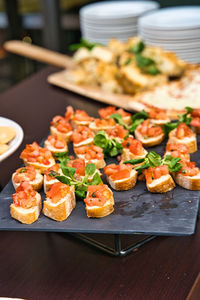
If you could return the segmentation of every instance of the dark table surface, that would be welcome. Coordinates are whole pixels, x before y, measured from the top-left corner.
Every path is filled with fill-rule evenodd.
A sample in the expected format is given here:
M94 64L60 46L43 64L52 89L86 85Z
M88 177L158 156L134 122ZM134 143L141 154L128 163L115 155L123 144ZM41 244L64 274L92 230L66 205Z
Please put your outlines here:
M20 297L28 299L107 299L162 300L185 299L191 288L200 269L200 225L198 221L195 235L186 237L158 237L127 256L122 258L111 257L91 247L68 235L40 232L0 232L0 296L15 297ZM22 164L18 156L26 144L35 140L39 142L48 132L50 119L55 115L64 113L66 105L70 104L79 109L86 109L89 114L97 117L97 110L103 105L77 95L51 86L46 81L47 75L58 69L48 67L2 94L0 98L0 115L11 119L19 123L23 128L25 136L23 143L15 153L0 164L0 185L2 189L8 181L13 171ZM107 240L111 237L102 237Z

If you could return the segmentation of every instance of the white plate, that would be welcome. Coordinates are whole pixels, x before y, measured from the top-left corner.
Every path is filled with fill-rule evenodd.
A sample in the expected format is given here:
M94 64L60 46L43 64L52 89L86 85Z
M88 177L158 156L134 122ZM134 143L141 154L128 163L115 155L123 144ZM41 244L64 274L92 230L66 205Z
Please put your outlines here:
M23 131L20 125L13 121L9 119L2 117L0 117L0 126L7 126L15 128L16 132L16 136L15 137L9 144L9 150L4 153L1 155L0 156L0 162L7 158L9 156L15 151L16 151L18 147L19 147L22 142L24 135Z
M152 1L106 1L104 2L99 2L87 5L80 9L80 13L81 17L93 20L98 19L104 20L105 19L113 19L118 18L118 19L131 17L140 15L145 12L159 7L159 3Z
M139 22L141 27L156 29L168 30L171 29L175 30L180 29L188 29L200 27L200 6L184 6L182 7L176 7L160 9L145 16L140 18Z

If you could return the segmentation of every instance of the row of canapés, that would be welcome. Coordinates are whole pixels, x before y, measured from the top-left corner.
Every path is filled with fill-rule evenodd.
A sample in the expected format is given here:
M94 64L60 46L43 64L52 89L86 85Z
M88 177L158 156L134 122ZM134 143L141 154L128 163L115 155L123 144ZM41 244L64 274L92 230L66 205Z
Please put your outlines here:
M103 217L113 212L114 201L113 194L109 187L102 182L99 169L103 168L108 182L114 190L128 190L135 186L137 179L146 181L149 192L162 193L169 191L175 187L174 179L178 184L187 189L200 190L200 172L195 163L190 161L190 153L197 151L197 146L195 130L199 133L200 125L200 110L194 110L187 108L187 112L176 123L170 123L164 111L157 109L150 109L148 113L144 111L133 115L115 107L107 107L99 110L101 119L95 119L91 117L84 111L78 110L74 111L72 107L67 107L65 116L55 116L51 123L50 130L51 134L44 143L44 149L35 142L26 146L19 157L24 160L25 167L20 168L13 174L12 179L16 192L13 196L13 202L10 207L11 216L21 222L29 224L37 220L41 210L41 197L38 192L44 184L44 190L46 194L46 199L43 203L43 213L48 217L58 221L63 221L69 216L76 204L76 197L84 199L87 217ZM163 159L153 151L148 152L143 146L148 147L160 144L165 136L166 128L171 130ZM121 163L106 165L104 156L116 156ZM72 141L76 158L67 155L68 145ZM193 131L187 124L193 125Z

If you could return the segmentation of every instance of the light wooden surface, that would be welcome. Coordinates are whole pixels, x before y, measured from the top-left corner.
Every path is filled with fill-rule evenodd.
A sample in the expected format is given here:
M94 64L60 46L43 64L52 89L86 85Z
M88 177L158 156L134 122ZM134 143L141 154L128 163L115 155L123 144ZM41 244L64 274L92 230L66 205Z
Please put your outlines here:
M66 72L68 72L65 70L63 71L57 72L50 75L49 75L47 79L49 83L65 89L69 90L73 92L104 103L109 105L113 105L119 107L121 107L128 110L135 111L140 111L143 109L145 109L145 105L141 103L134 101L134 97L132 96L122 94L118 94L110 93L104 91L99 87L81 85L75 84L67 80Z

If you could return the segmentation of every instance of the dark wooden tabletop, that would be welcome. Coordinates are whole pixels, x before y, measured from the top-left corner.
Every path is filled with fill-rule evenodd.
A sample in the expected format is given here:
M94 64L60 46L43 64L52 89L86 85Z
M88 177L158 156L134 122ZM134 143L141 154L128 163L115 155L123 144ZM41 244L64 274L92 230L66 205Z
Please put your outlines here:
M0 296L17 297L28 299L71 299L80 300L84 299L93 300L105 299L164 300L182 300L186 298L200 270L200 225L198 222L195 235L186 237L158 237L127 256L122 258L115 258L101 252L68 235L40 232L0 232ZM0 164L0 183L1 189L8 182L13 171L22 164L18 156L26 143L31 143L35 140L39 143L48 132L50 119L55 115L64 113L66 105L70 104L79 109L86 109L89 114L97 117L97 109L103 105L69 92L50 86L46 81L47 75L57 69L48 67L2 94L0 98L0 115L11 119L19 123L23 128L25 135L24 141L18 150L11 156Z

